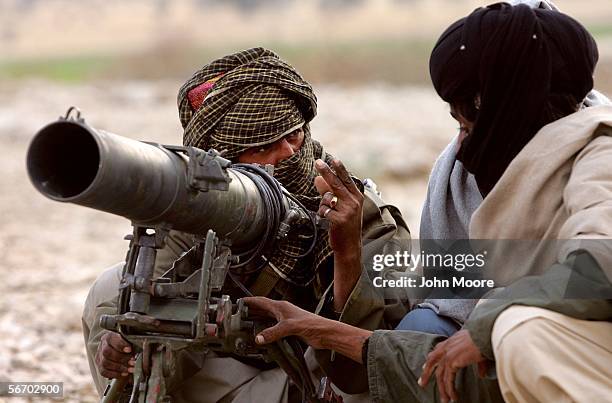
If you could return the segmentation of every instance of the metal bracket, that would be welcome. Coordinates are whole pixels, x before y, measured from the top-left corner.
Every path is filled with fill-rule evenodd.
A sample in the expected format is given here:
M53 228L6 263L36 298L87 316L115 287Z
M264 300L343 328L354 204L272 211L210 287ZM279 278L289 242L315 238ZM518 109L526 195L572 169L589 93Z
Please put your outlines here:
M187 173L188 186L194 190L205 192L209 190L215 190L228 191L231 180L227 170L231 165L230 161L220 156L218 152L214 150L204 151L194 147L186 147L185 150L189 158Z
M153 317L147 315L143 315L132 312L128 312L120 315L108 315L108 314L100 316L100 326L105 329L110 330L116 330L118 325L133 326L145 325L153 327L157 327L160 325L160 321Z
M212 291L218 292L222 290L231 261L231 250L229 247L218 245L217 248L217 255L213 262L213 268L211 274L210 287Z
M198 292L201 280L202 270L200 269L193 273L184 281L177 283L164 283L154 280L153 295L157 297L172 298L183 297L187 297Z

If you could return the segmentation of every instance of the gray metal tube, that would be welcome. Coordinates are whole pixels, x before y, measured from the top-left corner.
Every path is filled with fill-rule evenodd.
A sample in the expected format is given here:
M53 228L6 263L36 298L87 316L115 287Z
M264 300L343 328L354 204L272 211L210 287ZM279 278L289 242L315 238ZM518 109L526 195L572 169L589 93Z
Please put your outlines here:
M168 150L162 146L145 143L95 129L81 121L61 119L42 128L34 137L29 147L27 157L27 170L32 183L44 195L56 201L74 203L125 217L137 224L151 227L164 224L172 229L205 236L207 229L212 229L221 237L229 237L235 247L246 246L261 238L266 224L264 205L257 187L250 178L235 169L227 169L231 180L228 191L215 190L195 191L187 185L187 174L188 159L185 155Z

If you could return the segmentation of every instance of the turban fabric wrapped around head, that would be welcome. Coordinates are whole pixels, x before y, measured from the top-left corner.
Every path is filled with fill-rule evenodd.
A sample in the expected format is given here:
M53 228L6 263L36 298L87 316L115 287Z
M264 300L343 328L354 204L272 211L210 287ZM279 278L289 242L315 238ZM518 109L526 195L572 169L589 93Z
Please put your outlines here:
M574 111L593 87L593 72L598 59L597 47L593 38L582 25L570 17L557 11L531 8L525 5L512 6L505 3L498 3L476 10L468 16L454 23L441 35L432 52L430 60L430 72L434 88L444 100L452 104L474 103L479 98L473 129L463 142L457 157L474 176L484 197L490 192L512 160L543 126Z
M292 129L313 119L316 114L316 97L311 87L292 66L283 61L272 51L262 48L253 48L230 55L214 61L196 72L179 90L178 103L181 123L184 129L184 144L206 149L211 148L227 149L227 158L232 159L246 149L274 142L287 134Z
M322 146L310 137L309 122L316 116L317 100L312 88L292 66L282 60L272 51L262 48L253 48L229 55L214 61L195 72L179 90L178 105L181 123L184 129L183 145L199 147L206 150L212 148L225 152L224 157L235 161L240 154L250 148L272 143L299 128L304 129L304 141L300 150L274 167L275 178L310 210L317 211L320 197L314 186L314 179L317 175L313 162L318 158L323 158L329 163L332 157L324 152ZM317 244L311 254L300 262L285 255L300 256L310 245L311 240L300 237L287 239L266 258L281 277L291 283L303 286L311 282L319 265L332 255L326 232L320 234Z

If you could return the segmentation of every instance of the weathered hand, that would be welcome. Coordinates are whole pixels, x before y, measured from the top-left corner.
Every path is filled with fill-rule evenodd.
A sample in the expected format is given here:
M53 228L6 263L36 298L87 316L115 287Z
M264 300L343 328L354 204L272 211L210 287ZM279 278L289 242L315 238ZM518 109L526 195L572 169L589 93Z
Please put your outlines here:
M362 272L361 259L361 240L362 214L364 197L353 181L342 163L338 159L331 162L334 172L323 160L316 160L315 165L316 169L322 175L315 178L315 185L319 193L323 195L318 212L320 216L327 218L330 222L329 237L330 245L334 252L334 307L335 311L341 311L358 281Z
M472 340L468 330L461 330L456 333L446 340L436 345L433 351L429 353L423 368L423 372L419 380L419 385L424 388L428 383L432 373L435 369L438 390L440 394L440 398L442 402L457 401L458 397L454 385L455 376L457 371L462 368L478 362L480 377L484 376L486 369L486 360Z
M323 195L318 212L320 216L328 219L330 223L329 237L331 246L335 254L348 258L360 252L361 242L362 213L364 197L355 184L344 166L340 160L333 160L331 169L322 159L315 162L315 167L321 176L315 178L315 185L320 194Z
M316 349L323 349L322 338L322 333L316 330L321 324L328 320L313 313L304 310L286 301L279 301L270 299L263 297L246 297L242 300L248 305L250 314L269 317L276 319L278 323L277 324L262 331L256 337L257 344L268 344L289 336L298 336L309 345Z
M110 379L122 377L126 377L134 371L135 359L133 354L131 345L119 334L114 332L107 332L101 337L101 341L96 352L95 361L101 375Z
M278 321L276 325L266 329L256 336L256 343L261 344L267 344L288 336L298 336L309 345L316 349L324 349L333 350L357 362L362 364L362 351L364 342L371 336L372 331L362 329L340 322L325 318L304 310L286 301L277 301L262 297L247 297L242 299L248 305L250 313L274 318Z

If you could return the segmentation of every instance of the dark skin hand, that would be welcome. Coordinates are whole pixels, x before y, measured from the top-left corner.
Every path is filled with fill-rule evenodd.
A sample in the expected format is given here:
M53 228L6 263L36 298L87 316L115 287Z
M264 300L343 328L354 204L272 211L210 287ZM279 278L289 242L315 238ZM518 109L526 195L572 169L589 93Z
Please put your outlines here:
M123 377L127 377L134 372L135 359L133 354L131 345L119 334L114 332L106 332L101 338L100 344L96 353L95 360L96 365L102 376L111 379Z
M336 159L332 161L331 167L321 160L315 161L315 167L321 176L315 177L315 186L319 193L323 196L319 207L318 214L330 221L329 237L330 245L334 252L334 310L341 311L361 275L361 234L364 197L353 181L341 161Z
M328 349L333 350L357 362L362 363L361 351L364 342L373 332L351 326L347 324L325 318L304 310L286 301L279 301L261 297L246 297L242 300L248 305L250 314L256 316L270 317L277 320L277 324L264 330L256 336L256 343L261 344L268 344L289 336L296 336L315 349Z
M459 331L446 340L437 344L435 348L428 354L427 359L423 367L423 372L419 380L419 384L422 388L426 387L434 371L440 396L440 400L444 403L450 401L458 401L458 396L454 386L455 376L458 370L464 367L474 364L478 364L479 376L484 377L487 367L487 362L476 345L474 343L468 331L464 329Z

